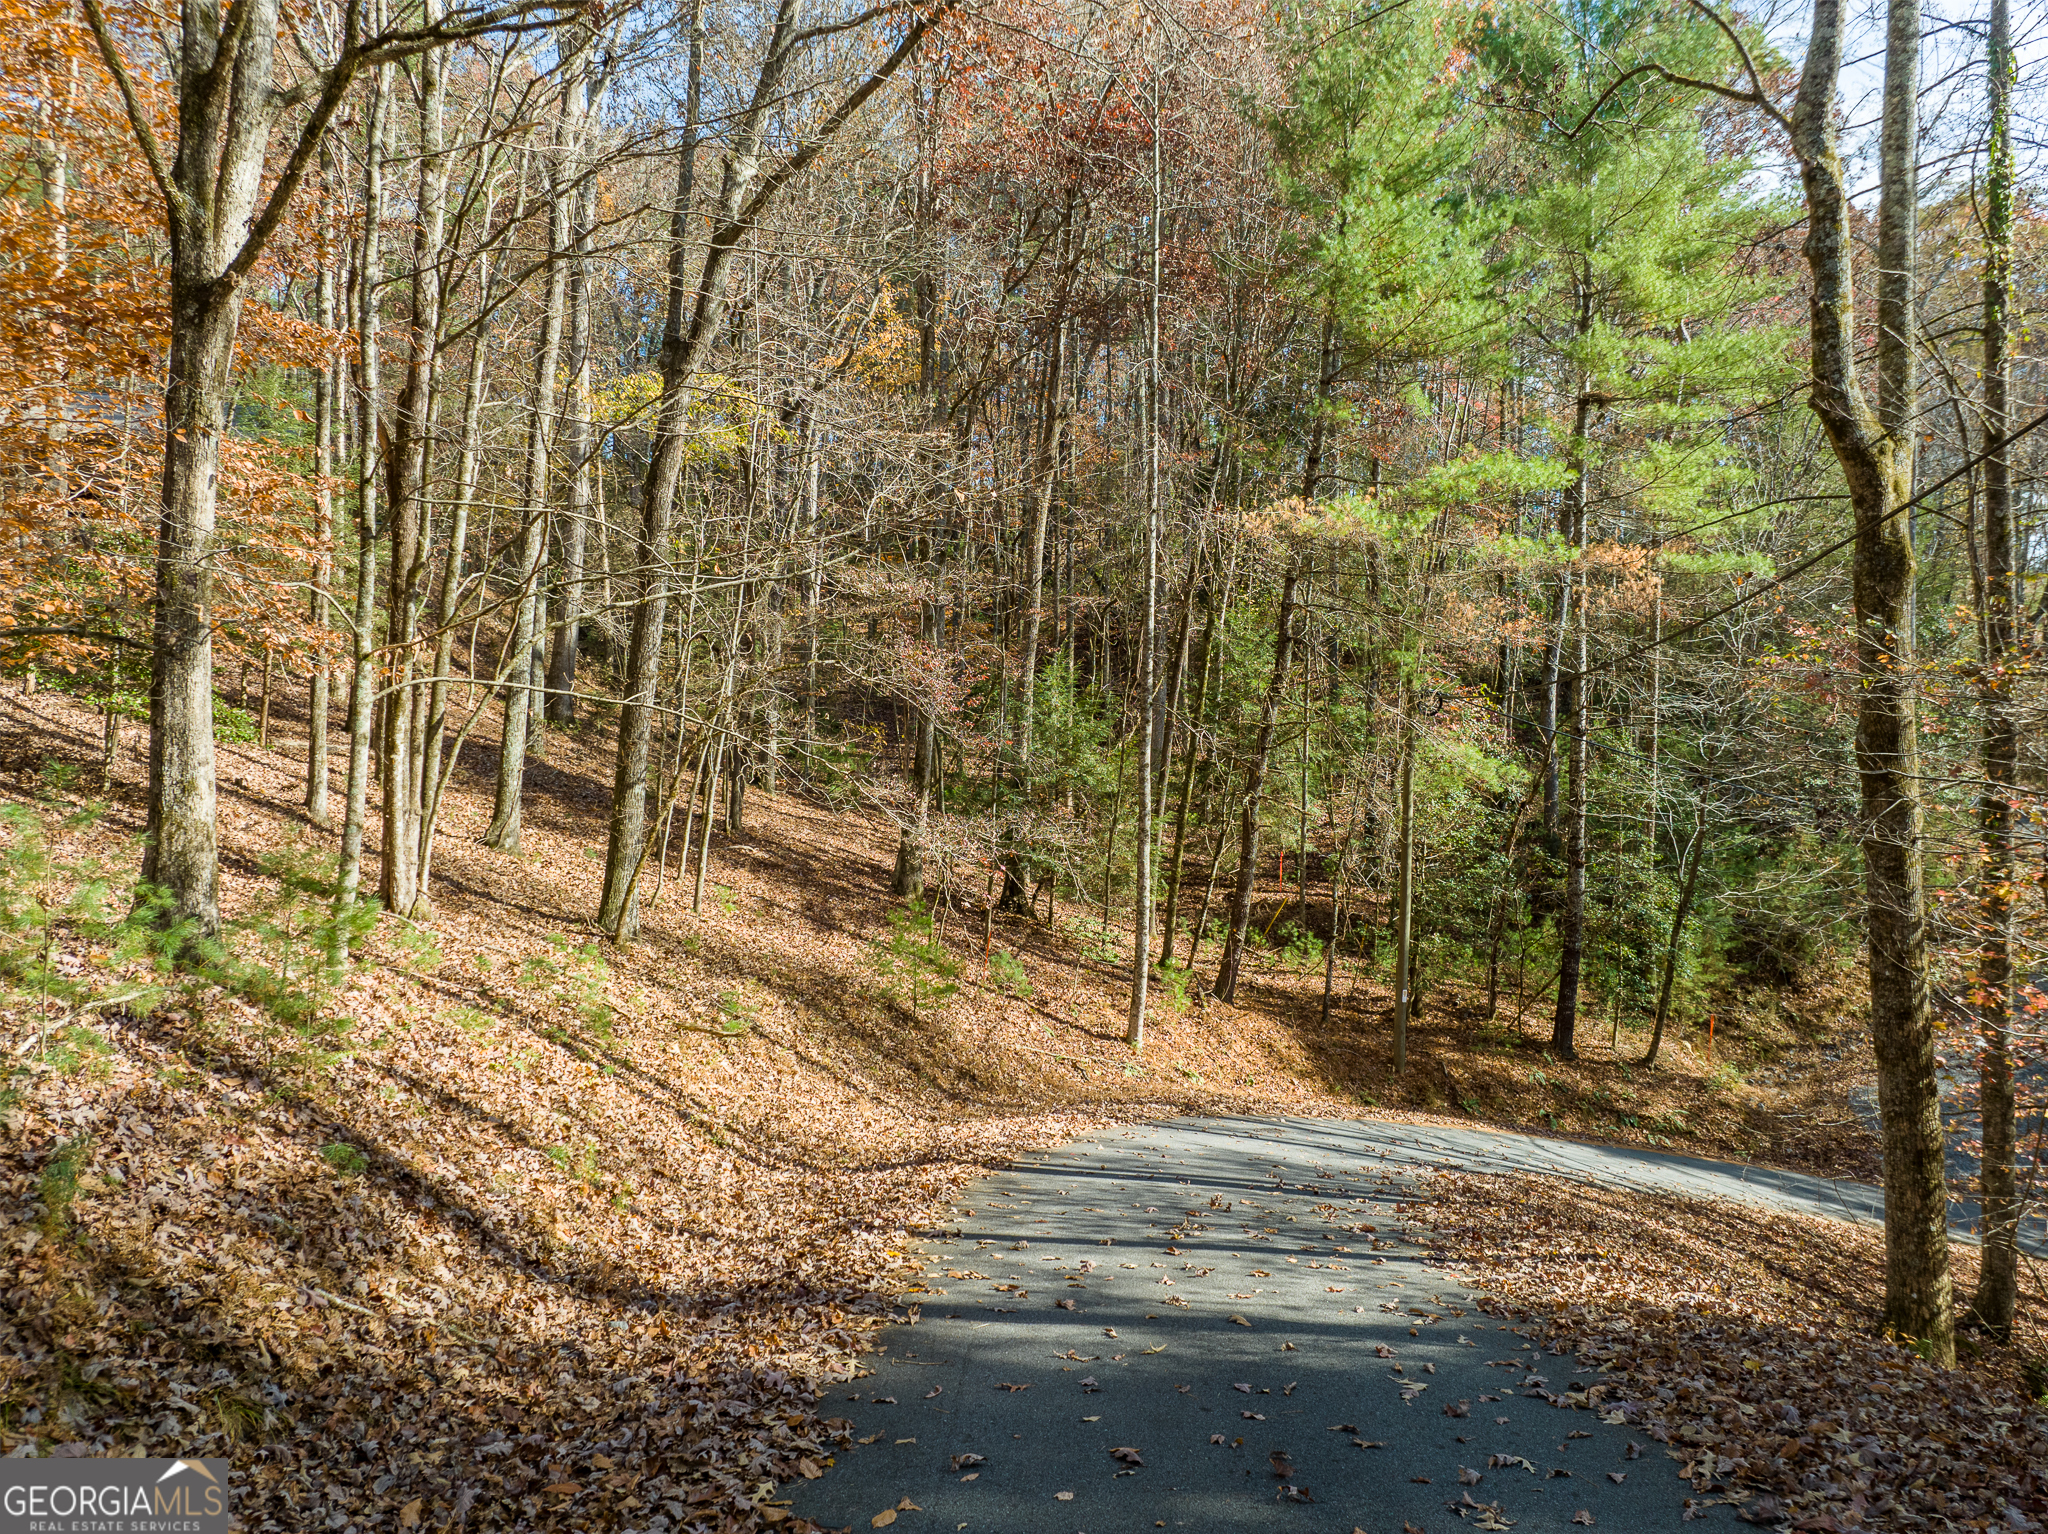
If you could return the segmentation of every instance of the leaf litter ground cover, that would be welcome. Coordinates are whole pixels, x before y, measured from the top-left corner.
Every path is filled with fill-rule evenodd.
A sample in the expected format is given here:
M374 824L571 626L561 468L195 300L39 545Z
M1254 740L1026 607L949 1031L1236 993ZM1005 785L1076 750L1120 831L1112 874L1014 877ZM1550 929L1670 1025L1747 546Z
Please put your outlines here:
M2036 1293L2025 1298L2015 1343L2005 1349L1965 1336L1963 1365L1943 1371L1881 1335L1882 1233L1875 1227L1636 1191L1576 1186L1539 1178L1443 1172L1430 1178L1423 1206L1442 1260L1485 1293L1488 1312L1541 1323L1540 1340L1604 1371L1616 1412L1707 1499L1732 1493L1742 1499L1746 1519L1763 1526L1804 1530L2032 1530L2048 1522L2048 1418L2026 1388L2048 1341L2048 1312ZM1958 1294L1972 1292L1978 1265L1974 1247L1953 1246Z
M289 1028L234 995L191 988L140 1018L116 1008L78 1017L31 990L0 997L11 1055L0 1178L0 1450L228 1454L249 1528L727 1529L777 1524L776 1483L801 1480L839 1441L815 1400L867 1345L916 1229L986 1167L1116 1119L1192 1111L1343 1111L1286 1027L1255 1011L1228 1034L1168 1014L1143 1062L1123 1050L1116 976L1039 928L1008 933L1035 988L1025 1001L972 977L943 1015L910 1016L875 985L889 847L875 826L760 795L747 835L718 840L706 910L690 916L670 883L640 946L599 947L583 923L596 901L608 771L597 731L555 737L532 775L520 854L480 849L492 762L473 750L450 792L429 926L388 921L318 1027ZM141 819L137 763L116 771L99 818L65 829L94 775L98 718L48 693L0 698L16 766L10 797L47 817L56 862L132 871ZM298 768L289 751L222 746L220 818L227 912L246 916L274 893L259 858L325 844L297 810ZM58 928L53 962L117 995L136 977ZM956 916L949 940L966 953L973 935Z
M601 949L583 924L596 899L608 769L602 730L554 735L531 775L521 853L483 851L491 754L472 745L450 793L428 926L387 921L322 1029L291 1029L234 996L191 988L140 1018L114 1008L76 1018L19 989L0 1000L19 1070L5 1086L0 1236L0 1448L12 1453L213 1452L231 1456L249 1528L744 1529L788 1522L782 1499L847 1441L827 1397L875 1336L915 1232L938 1218L953 1191L994 1164L1115 1121L1192 1112L1355 1113L1371 1071L1349 1043L1375 993L1347 997L1334 1029L1317 1032L1281 957L1262 958L1244 1008L1160 1014L1142 1061L1121 1047L1122 977L1061 933L1018 921L998 925L1035 989L1009 996L978 968L981 933L956 914L945 939L970 967L943 1015L907 1016L874 983L891 839L859 819L761 795L747 835L718 838L706 910L689 915L670 881L641 946ZM46 692L0 698L10 797L48 815L58 858L132 871L142 814L135 763L96 784L97 716ZM297 740L273 749L222 747L225 905L246 916L275 894L258 859L326 843L298 811ZM117 996L135 977L56 930L51 962ZM90 781L106 813L73 831L54 829ZM1466 1031L1447 1013L1430 1039L1454 1058Z

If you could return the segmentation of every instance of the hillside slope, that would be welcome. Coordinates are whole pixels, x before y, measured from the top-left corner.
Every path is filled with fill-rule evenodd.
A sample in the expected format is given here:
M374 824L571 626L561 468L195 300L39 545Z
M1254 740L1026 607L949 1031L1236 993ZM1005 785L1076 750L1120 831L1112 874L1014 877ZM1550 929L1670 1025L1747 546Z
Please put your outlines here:
M1051 928L1005 917L994 941L1020 960L1031 994L1010 995L984 962L980 913L945 915L961 991L943 1006L910 1009L881 973L893 832L792 798L758 794L745 836L717 839L705 911L693 915L673 879L649 910L645 941L617 950L590 932L604 831L604 730L554 735L530 782L521 852L489 852L476 842L489 813L489 754L465 760L443 817L429 926L385 919L344 986L294 1025L224 987L173 983L154 1000L82 1013L18 985L6 1000L15 1071L6 1101L0 1450L225 1453L236 1461L249 1528L746 1528L780 1521L773 1484L816 1468L840 1428L819 1416L818 1390L847 1374L912 1274L905 1250L962 1181L1016 1153L1110 1121L1183 1113L1461 1110L1517 1121L1640 1134L1688 1149L1730 1149L1720 1125L1756 1135L1756 1112L1683 1046L1644 1089L1672 1099L1661 1136L1616 1104L1613 1068L1533 1066L1534 1045L1446 1006L1424 1021L1408 1079L1386 1073L1382 996L1344 987L1330 1027L1317 1023L1320 978L1264 954L1240 1008L1161 1002L1142 1057L1122 1044L1123 975L1083 950L1075 913ZM15 934L108 998L153 980L86 922L24 918L101 869L131 878L142 809L134 762L99 780L99 717L58 695L9 693L0 703ZM276 870L328 846L303 815L288 719L279 748L222 747L224 898L245 949L302 991L321 908L281 892Z

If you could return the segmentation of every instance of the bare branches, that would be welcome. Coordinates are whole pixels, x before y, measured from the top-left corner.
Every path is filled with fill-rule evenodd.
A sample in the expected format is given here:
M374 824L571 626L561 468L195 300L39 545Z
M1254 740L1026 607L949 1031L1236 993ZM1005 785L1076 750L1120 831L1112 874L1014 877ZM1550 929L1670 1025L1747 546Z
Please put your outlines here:
M81 0L81 4L102 57L114 79L136 142L172 217L182 217L184 212L182 195L172 183L167 165L151 124L110 30L98 0Z

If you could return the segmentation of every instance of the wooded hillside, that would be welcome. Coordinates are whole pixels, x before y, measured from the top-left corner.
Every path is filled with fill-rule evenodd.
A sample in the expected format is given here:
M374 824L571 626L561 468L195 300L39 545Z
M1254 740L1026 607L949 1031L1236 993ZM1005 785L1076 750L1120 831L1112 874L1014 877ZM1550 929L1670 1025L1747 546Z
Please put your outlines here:
M10 0L0 35L0 556L5 947L19 1339L0 1429L97 1443L200 1399L238 1442L405 1407L474 1417L566 1336L617 1399L577 1410L587 1452L634 1410L672 1423L674 1526L737 1526L825 1441L806 1392L850 1363L908 1235L975 1164L1103 1116L1180 1110L1436 1113L1883 1179L1888 1205L1879 1325L1939 1363L2029 1336L2017 1233L2035 1198L2044 894L2043 228L2028 159L2040 121L2005 0L1940 24L1893 0L1884 39L1821 0L1802 29L1689 0L1573 6L895 3L866 7L256 0L172 12L126 0ZM1976 1164L1986 1254L1958 1291L1947 1232L1942 1071ZM186 1383L122 1398L121 1327L176 1331ZM276 1527L369 1504L252 1468ZM246 1381L250 1356L320 1382L287 1410ZM426 1482L397 1527L468 1514Z

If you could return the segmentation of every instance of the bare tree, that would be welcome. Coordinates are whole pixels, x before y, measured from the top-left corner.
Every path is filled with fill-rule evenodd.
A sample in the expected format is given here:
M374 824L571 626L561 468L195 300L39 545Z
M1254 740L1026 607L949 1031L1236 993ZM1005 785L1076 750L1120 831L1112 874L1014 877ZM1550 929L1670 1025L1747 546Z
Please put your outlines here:
M333 62L301 59L294 79L278 60L283 0L233 0L226 6L183 0L170 61L178 96L178 135L174 155L166 157L99 0L82 0L90 28L122 96L131 129L163 201L171 248L170 341L165 399L162 507L158 522L152 661L148 818L143 878L167 891L166 916L213 930L219 919L213 728L211 585L224 414L245 282L280 225L354 81L365 69L494 30L555 25L579 9L581 0L517 0L511 5L461 9L437 21L370 26L363 0L348 0ZM302 121L265 193L266 165L276 129L288 115Z

